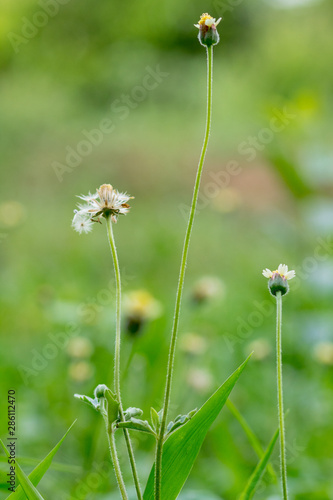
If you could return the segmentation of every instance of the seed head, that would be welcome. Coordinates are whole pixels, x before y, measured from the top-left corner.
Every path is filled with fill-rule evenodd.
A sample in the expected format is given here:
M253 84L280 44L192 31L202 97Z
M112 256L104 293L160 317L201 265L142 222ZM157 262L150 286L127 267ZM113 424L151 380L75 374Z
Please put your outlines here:
M79 203L78 208L74 212L74 217L72 223L73 228L80 233L84 232L86 233L92 230L93 222L100 222L100 217L111 217L112 222L116 223L119 215L126 215L130 208L127 202L133 198L124 193L120 193L109 184L103 184L96 192L93 196L92 194L77 196L86 203L85 204Z

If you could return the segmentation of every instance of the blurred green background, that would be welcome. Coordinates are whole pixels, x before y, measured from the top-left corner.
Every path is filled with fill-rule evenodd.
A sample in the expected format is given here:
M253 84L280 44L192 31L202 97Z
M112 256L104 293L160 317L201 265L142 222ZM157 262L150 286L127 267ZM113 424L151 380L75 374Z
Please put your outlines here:
M183 235L205 123L206 78L205 53L197 40L196 24L202 11L223 19L219 27L222 42L215 48L213 125L189 257L183 303L170 418L199 406L254 349L254 356L232 394L232 400L246 418L265 448L277 425L275 378L275 328L274 303L261 272L264 267L275 269L282 261L298 273L284 302L284 362L285 406L290 409L286 424L291 499L300 500L332 500L333 400L333 198L333 80L332 1L270 0L159 1L131 0L125 2L74 0L1 0L0 37L0 145L2 162L0 216L1 290L1 438L7 438L7 390L16 389L18 453L27 472L52 448L76 418L76 424L57 455L56 462L40 484L41 493L49 499L117 499L118 495L110 466L101 417L72 397L74 393L91 395L97 383L112 383L112 361L114 337L114 280L105 227L98 226L88 235L77 235L70 226L77 194L87 194L106 182L135 196L130 214L115 226L124 292L122 369L124 405L141 407L148 419L150 405L160 409ZM181 497L188 500L236 499L258 460L238 423L226 407L209 433ZM133 438L143 484L153 461L153 440L135 433ZM266 474L255 497L259 500L280 499L280 488ZM2 455L0 498L7 498L6 463ZM126 458L122 460L127 483L131 482ZM278 448L272 460L278 473Z

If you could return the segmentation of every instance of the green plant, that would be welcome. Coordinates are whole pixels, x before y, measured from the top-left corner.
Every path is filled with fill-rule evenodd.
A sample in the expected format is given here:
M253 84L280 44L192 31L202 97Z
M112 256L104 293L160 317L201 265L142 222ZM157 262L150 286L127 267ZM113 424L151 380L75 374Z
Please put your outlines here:
M280 436L280 453L281 475L281 481L284 500L288 500L287 475L286 449L285 436L284 414L283 393L282 366L282 296L287 294L289 290L288 280L289 280L295 277L295 270L288 271L288 266L280 264L276 271L271 271L268 269L263 270L263 275L269 279L268 285L270 293L276 298L276 353L277 375L278 412Z
M99 384L95 389L93 397L76 394L76 398L88 404L103 416L111 457L120 494L123 500L128 499L128 493L119 462L115 436L120 429L124 435L136 492L138 500L176 500L184 485L209 429L226 403L232 390L246 366L248 357L199 409L195 409L168 422L180 315L187 260L196 211L200 185L211 128L213 77L213 46L219 42L219 36L216 28L221 19L217 20L204 13L197 25L199 42L205 47L207 55L207 106L206 125L203 143L195 179L192 200L184 242L181 260L166 374L163 407L159 409L151 408L149 421L141 418L143 413L140 408L130 407L125 409L122 402L120 364L121 350L121 276L113 228L120 216L128 214L130 196L118 191L109 184L104 184L94 193L79 197L82 201L75 212L72 225L80 233L89 233L94 225L106 222L107 234L113 262L116 286L116 314L113 385L112 390L106 384ZM129 431L146 432L156 439L155 462L152 466L148 480L142 493ZM258 483L267 466L279 432L275 433L265 452L247 424L233 405L229 401L228 406L241 424L259 457L259 462L241 495L241 500L252 498ZM17 475L21 486L10 498L17 499L26 497L33 500L43 498L36 487L39 481L46 471L55 452L61 444L62 439L57 446L28 477L17 463ZM281 447L284 439L282 397L282 370L280 376L281 386L279 390ZM281 293L277 292L277 301L281 300ZM274 478L274 470L270 467L270 473Z

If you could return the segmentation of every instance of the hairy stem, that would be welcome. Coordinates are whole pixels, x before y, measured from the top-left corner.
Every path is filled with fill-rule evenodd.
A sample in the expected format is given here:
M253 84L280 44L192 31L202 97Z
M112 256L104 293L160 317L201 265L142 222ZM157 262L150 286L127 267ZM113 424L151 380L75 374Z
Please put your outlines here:
M107 230L114 267L116 283L116 331L115 346L114 369L114 388L119 404L119 411L121 420L124 420L123 408L122 406L120 386L120 355L121 333L121 281L119 263L116 248L113 231L111 216L106 217L107 223ZM138 499L138 500L142 500L142 495L135 460L128 429L123 429L131 467L134 482Z
M196 209L201 177L210 134L212 107L212 82L213 60L213 46L207 47L207 107L206 126L204 140L197 171L188 223L184 243L181 261L174 316L169 353L163 409L160 430L157 440L155 462L155 500L161 500L162 455L164 437L169 406L176 345L182 295L184 283L187 258L190 240Z
M277 381L278 403L278 410L280 434L280 453L281 475L282 488L284 500L288 500L287 481L287 466L286 461L285 438L284 413L283 400L282 366L282 301L282 297L281 292L277 292L276 297L277 310L276 333L277 366Z
M114 431L106 419L106 427L107 433L110 452L112 463L114 468L117 481L121 496L123 500L128 500L128 496L126 490L126 489L122 475L119 462L116 448L114 435Z

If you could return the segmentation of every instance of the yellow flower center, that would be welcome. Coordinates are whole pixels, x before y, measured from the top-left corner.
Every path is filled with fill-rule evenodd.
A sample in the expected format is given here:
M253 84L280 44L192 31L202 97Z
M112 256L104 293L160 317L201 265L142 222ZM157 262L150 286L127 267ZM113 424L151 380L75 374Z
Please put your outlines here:
M206 20L210 20L215 19L207 13L203 13L200 18L200 19L198 23L200 25L205 25Z
M272 276L277 274L278 275L282 278L285 279L285 275L277 270L275 270L274 272L273 270Z

